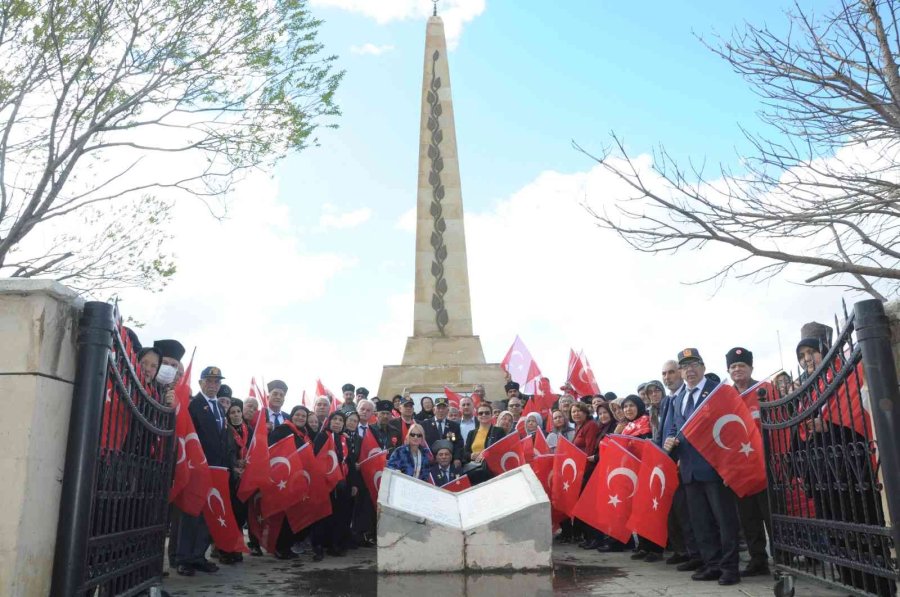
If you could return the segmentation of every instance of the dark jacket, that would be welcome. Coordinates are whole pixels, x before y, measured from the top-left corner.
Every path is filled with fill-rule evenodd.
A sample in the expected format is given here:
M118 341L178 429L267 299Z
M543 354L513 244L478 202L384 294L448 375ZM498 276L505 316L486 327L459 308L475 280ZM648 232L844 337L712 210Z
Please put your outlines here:
M293 435L296 448L298 449L304 445L309 441L309 437L305 434L306 429L301 428L302 437L295 434L293 429L286 424L282 424L274 428L268 435L268 441L270 446L287 437Z
M462 474L459 468L454 467L451 462L448 470L448 474L444 474L437 462L432 464L431 471L432 478L434 479L436 486L439 487L459 478Z
M679 462L679 470L683 484L695 481L722 481L720 477L706 459L681 435L680 431L687 419L702 403L718 384L705 378L700 387L700 394L695 400L693 409L682 414L682 407L687 391L687 387L683 386L672 402L672 415L664 437L678 437L679 445L674 448L672 452L673 457Z
M502 428L491 425L485 441L485 449L505 437L505 433ZM470 462L472 458L472 446L478 431L478 426L475 429L469 432L464 449L464 462Z
M402 444L401 434L399 430L389 424L383 429L376 425L369 427L369 432L374 435L380 447L391 452Z
M229 461L225 433L232 433L226 428L228 424L224 412L215 400L215 407L219 412L224 426L219 428L215 414L211 409L210 405L200 392L190 400L188 409L204 454L210 466L230 467L234 464Z
M422 423L425 433L425 438L428 445L431 446L437 441L441 439L448 439L453 445L453 460L462 460L464 446L461 429L458 423L444 418L444 434L440 433L439 425L436 419L432 418Z

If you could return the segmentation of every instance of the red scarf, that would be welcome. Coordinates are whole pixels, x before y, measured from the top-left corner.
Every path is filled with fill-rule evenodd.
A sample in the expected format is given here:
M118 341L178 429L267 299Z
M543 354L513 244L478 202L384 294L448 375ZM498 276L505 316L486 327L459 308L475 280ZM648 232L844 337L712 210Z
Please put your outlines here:
M348 467L347 463L348 453L347 436L343 433L338 434L333 434L338 437L341 444L342 452L342 457L341 466L343 473L345 479L348 473Z
M291 429L293 433L305 443L308 441L306 433L298 428L292 421L287 420L283 423Z
M625 426L622 432L622 435L631 436L640 436L652 433L651 428L650 420L648 415L644 415L639 417Z
M239 448L239 454L241 461L246 458L248 430L247 424L242 421L241 426L240 424L241 433L237 432L238 427L231 425L231 430L236 443Z

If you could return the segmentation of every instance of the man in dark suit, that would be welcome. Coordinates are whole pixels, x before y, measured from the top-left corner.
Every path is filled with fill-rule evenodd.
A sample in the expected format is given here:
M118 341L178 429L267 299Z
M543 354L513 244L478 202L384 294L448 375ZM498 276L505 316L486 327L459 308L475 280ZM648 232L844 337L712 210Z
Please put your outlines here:
M672 413L668 420L663 447L678 460L681 477L690 514L691 524L704 565L692 575L692 579L699 581L718 580L720 585L732 585L740 582L738 567L738 531L739 525L736 496L731 489L725 486L721 478L705 458L679 434L687 420L709 395L718 384L704 377L705 366L699 352L694 348L686 348L678 353L677 361L684 383L674 400Z
M209 465L229 467L225 441L225 435L227 422L225 412L221 407L216 397L223 378L220 368L211 366L203 369L200 378L200 392L192 398L188 408L199 442ZM176 556L178 575L192 576L195 570L214 572L218 570L217 566L206 559L205 555L210 543L210 536L203 516L189 516L183 513L179 527L178 543Z
M402 445L401 435L400 431L390 425L393 408L393 403L387 400L378 400L375 405L376 409L376 425L372 426L370 430L374 435L380 447L391 452L397 447Z
M448 417L449 411L449 399L445 396L440 396L435 399L434 412L434 418L425 420L422 424L425 432L426 443L430 446L439 440L446 439L452 443L453 463L458 469L461 465L463 450L463 442L462 433L458 422L451 421Z
M405 442L408 431L411 426L418 423L414 417L414 401L410 396L401 397L400 410L400 417L390 420L389 426L396 430L400 437L401 443Z
M435 454L435 461L432 465L431 472L433 478L436 486L440 487L455 480L461 476L460 468L453 465L453 444L449 440L443 439L433 443L431 447L432 454Z

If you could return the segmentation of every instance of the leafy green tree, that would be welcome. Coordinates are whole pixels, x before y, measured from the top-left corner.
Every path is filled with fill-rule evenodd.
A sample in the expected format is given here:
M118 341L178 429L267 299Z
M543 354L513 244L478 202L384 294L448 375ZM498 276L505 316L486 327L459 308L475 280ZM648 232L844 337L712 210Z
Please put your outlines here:
M325 55L316 35L322 22L312 17L304 0L6 0L0 3L0 204L0 274L20 277L45 276L64 281L86 292L129 286L159 289L175 271L172 257L165 253L166 224L173 202L189 196L205 202L214 213L221 209L234 183L249 169L271 167L283 157L317 143L315 133L320 126L333 127L340 112L333 98L343 73L335 70L335 56Z

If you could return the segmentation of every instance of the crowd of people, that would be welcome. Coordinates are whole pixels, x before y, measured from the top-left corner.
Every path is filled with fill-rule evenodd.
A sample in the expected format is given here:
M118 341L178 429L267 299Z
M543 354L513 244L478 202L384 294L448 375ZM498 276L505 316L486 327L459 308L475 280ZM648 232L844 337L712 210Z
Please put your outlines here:
M564 437L588 456L582 488L597 465L599 444L606 435L614 434L652 440L678 463L680 481L669 516L667 546L636 536L624 544L575 518L562 520L554 540L601 552L632 551L631 560L666 564L698 581L716 581L721 585L734 585L744 576L769 574L769 540L772 534L766 491L738 498L712 466L679 433L683 424L720 382L696 348L686 348L661 366L659 378L639 384L634 392L620 397L613 392L575 397L569 385L563 387L547 417L525 407L530 399L515 381L507 382L504 396L488 396L481 384L452 404L447 396L423 397L418 408L408 393L386 400L370 396L367 388L344 384L341 398L318 396L312 409L299 405L283 411L289 385L278 379L267 384L267 407L254 397L238 399L224 382L221 369L210 365L201 371L198 393L190 400L190 416L208 463L231 470L231 503L238 525L250 527L248 547L252 556L263 556L261 538L254 535L248 501L237 494L259 416L266 422L269 446L290 436L298 449L309 443L316 454L332 442L343 476L330 492L331 514L295 532L286 519L280 524L272 555L280 559L294 559L308 553L314 561L346 555L347 550L375 547L376 515L370 491L358 468L366 456L363 445L370 441L388 453L387 467L440 486L466 476L475 485L493 476L482 460L485 450L509 435L543 435L552 452ZM202 516L189 516L173 508L169 547L170 566L182 575L217 571L217 565L208 559L209 536ZM140 371L147 382L161 385L161 395L173 400L171 389L183 373L184 348L175 340L164 340L140 351ZM737 346L717 360L755 418L759 419L759 403L754 388L753 352ZM802 371L809 375L820 364L828 343L824 335L802 338L795 351ZM770 380L776 394L784 395L792 389L792 380L783 372ZM242 553L212 550L220 564L239 564ZM742 541L749 552L749 562L740 570L738 554Z

